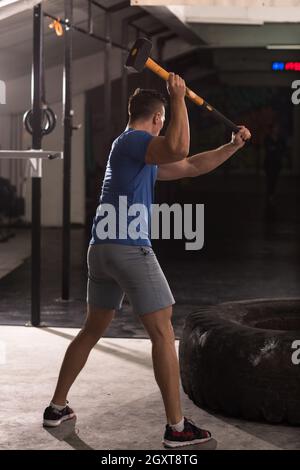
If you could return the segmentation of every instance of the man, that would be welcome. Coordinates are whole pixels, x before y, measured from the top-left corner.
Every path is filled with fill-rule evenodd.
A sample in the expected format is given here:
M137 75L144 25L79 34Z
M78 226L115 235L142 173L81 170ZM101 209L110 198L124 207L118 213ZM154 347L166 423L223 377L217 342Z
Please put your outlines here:
M148 209L142 216L149 217L155 179L170 180L200 175L211 171L233 155L250 137L250 132L244 127L233 137L231 142L218 149L187 158L190 143L189 124L185 100L185 81L171 72L168 82L171 110L171 118L164 137L159 136L165 120L165 98L154 90L136 90L129 100L129 122L127 128L113 143L108 161L98 208L92 230L92 237L88 252L87 318L84 326L68 348L61 369L56 389L51 402L44 412L44 426L55 426L75 416L66 399L70 388L85 363L92 348L103 335L114 316L115 310L121 308L125 291L136 314L138 314L152 342L152 355L155 378L160 389L166 413L167 422L163 443L167 447L178 447L209 441L211 433L198 427L183 416L180 400L179 368L171 319L174 299L166 279L153 252L147 231L151 218L141 223L141 236L129 235L132 218L125 221L119 206L121 197L126 196L126 203L129 213L134 204L141 204ZM110 204L116 209L118 225L118 231L109 227L107 233L102 229L106 223L105 212Z

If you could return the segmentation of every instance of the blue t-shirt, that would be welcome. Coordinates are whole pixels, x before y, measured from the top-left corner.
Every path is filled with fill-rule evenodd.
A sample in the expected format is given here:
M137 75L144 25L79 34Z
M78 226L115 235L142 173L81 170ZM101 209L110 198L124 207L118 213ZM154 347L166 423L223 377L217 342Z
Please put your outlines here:
M152 246L149 235L151 228L151 207L154 197L154 186L157 175L157 165L145 164L145 157L148 145L153 136L146 131L136 130L130 128L125 131L113 142L107 164L98 207L92 228L92 236L90 244L107 243L114 243L130 245Z

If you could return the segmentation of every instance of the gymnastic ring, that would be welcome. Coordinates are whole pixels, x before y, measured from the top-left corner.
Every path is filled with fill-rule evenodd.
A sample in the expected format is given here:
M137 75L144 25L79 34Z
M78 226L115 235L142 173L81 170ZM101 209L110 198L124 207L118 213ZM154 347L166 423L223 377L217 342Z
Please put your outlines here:
M53 110L47 106L42 110L42 136L47 135L51 133L55 128L56 126L57 118ZM33 133L33 112L30 108L24 115L23 120L23 124L27 132L32 135Z

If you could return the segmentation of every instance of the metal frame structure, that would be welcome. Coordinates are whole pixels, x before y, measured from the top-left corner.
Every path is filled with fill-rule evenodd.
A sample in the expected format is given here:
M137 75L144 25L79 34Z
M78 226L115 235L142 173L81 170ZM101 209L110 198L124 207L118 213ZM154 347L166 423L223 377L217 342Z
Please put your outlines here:
M13 159L46 159L50 160L57 159L62 159L63 157L63 152L61 151L52 151L50 150L48 151L36 149L32 149L30 150L0 150L0 158Z
M64 37L64 61L63 84L63 113L64 135L64 146L63 185L63 225L62 248L62 300L69 300L70 282L70 256L71 250L70 246L71 228L71 167L72 145L73 122L72 95L72 49L73 45L72 36L72 29L66 26ZM71 25L73 21L73 0L65 0L65 23Z
M104 62L105 66L104 71L104 88L105 92L104 97L104 109L105 119L104 124L105 146L105 152L108 152L110 144L111 138L111 119L112 115L111 108L112 84L111 71L111 51L112 47L111 38L112 18L110 13L106 11L105 16L105 33L107 41L105 45L105 53Z
M33 13L33 52L32 75L32 108L33 112L32 125L32 149L37 150L42 148L42 103L43 61L43 22L42 7L41 3L34 6ZM36 160L36 171L32 176L32 220L31 251L32 255L31 286L31 322L33 326L39 326L40 322L40 294L41 250L41 178L39 174L42 169L37 167L41 165L41 160Z
M94 33L93 30L93 22L91 17L90 16L89 23L89 29L87 30L71 23L67 21L54 16L50 14L45 12L44 16L49 18L60 22L62 26L69 28L82 34L88 35L89 36L101 42L106 44L108 43L112 45L112 46L120 49L123 50L129 51L129 48L126 47L114 41L111 41L107 38Z
M33 48L32 71L32 149L23 151L17 150L6 150L0 151L0 158L13 159L29 159L31 166L32 194L32 219L31 242L32 265L31 270L31 326L40 326L40 282L41 260L41 192L42 160L46 159L51 160L64 157L62 151L47 151L41 150L42 145L42 116L43 74L43 16L41 2L33 7Z

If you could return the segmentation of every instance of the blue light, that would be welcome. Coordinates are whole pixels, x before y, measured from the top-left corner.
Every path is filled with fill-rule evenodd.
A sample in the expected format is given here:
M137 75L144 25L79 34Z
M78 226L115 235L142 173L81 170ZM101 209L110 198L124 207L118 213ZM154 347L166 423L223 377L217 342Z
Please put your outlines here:
M280 71L284 70L285 66L284 62L273 62L272 65L272 70L277 71L279 70Z

